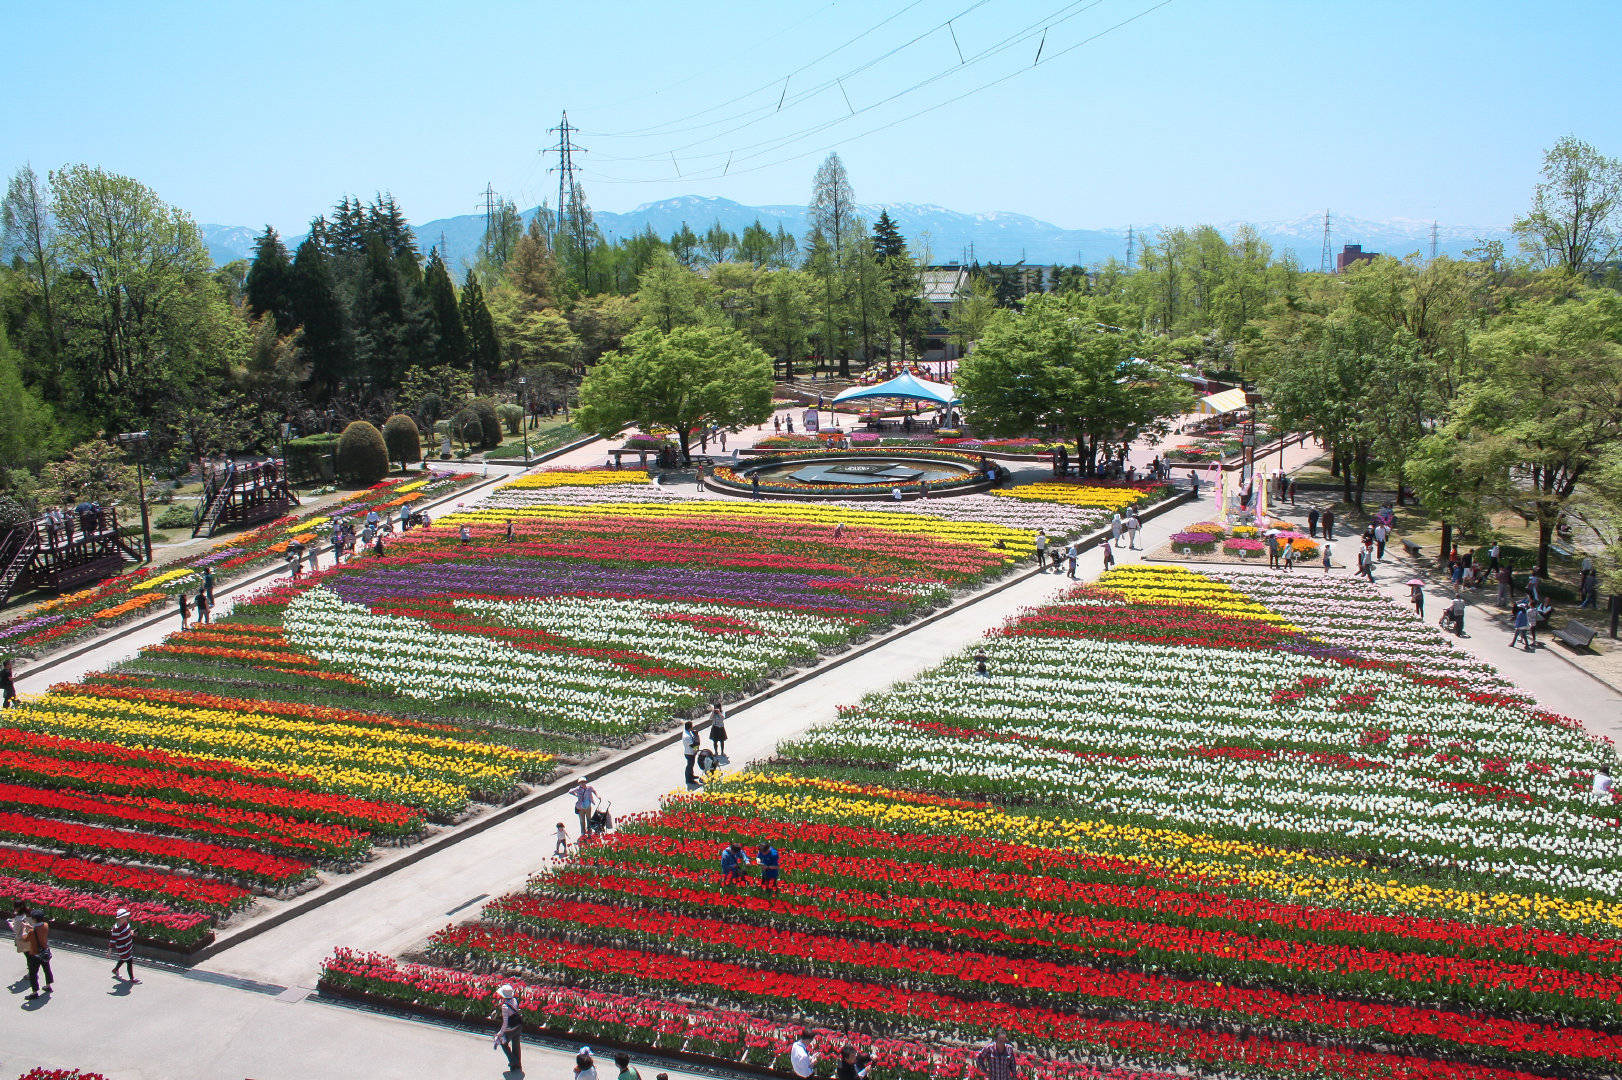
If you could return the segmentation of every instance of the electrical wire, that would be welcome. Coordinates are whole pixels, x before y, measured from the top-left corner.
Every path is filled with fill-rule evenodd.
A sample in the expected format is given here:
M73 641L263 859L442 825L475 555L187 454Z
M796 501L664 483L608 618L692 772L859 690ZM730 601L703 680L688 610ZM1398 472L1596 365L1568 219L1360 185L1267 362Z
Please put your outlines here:
M1023 67L957 95L852 136L745 169L732 169L728 176L738 176L773 168L865 138L927 114L1014 79L1038 67L1053 63L1069 53L1101 39L1171 4L1174 0L1161 1L1076 43L1046 55L1030 67ZM597 179L611 183L634 184L668 184L674 182L668 177L642 179L609 177L602 174L593 174ZM683 182L704 182L717 179L717 174L711 173L681 177Z

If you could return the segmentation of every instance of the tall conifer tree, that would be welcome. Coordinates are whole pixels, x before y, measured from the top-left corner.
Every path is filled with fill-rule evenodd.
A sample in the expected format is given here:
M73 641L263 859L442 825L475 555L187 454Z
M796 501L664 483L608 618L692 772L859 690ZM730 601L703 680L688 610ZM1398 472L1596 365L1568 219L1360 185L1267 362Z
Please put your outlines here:
M268 314L274 318L279 335L290 333L296 326L291 297L293 267L286 248L275 229L267 225L265 232L255 240L255 256L246 277L244 286L248 308L257 316Z

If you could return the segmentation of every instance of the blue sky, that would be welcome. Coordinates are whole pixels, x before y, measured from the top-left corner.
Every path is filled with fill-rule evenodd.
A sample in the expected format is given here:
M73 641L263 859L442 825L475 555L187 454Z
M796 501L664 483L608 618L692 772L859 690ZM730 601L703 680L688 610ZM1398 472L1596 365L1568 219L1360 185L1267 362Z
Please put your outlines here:
M676 194L722 195L745 203L804 203L824 145L838 144L860 201L934 203L965 211L1015 210L1068 226L1282 219L1333 208L1337 214L1499 225L1525 209L1543 148L1569 132L1622 156L1622 118L1611 68L1622 33L1622 3L1413 0L1175 0L1111 32L1158 0L840 0L547 3L200 2L66 3L9 6L0 168L85 161L137 177L202 221L300 230L344 192L392 191L414 221L476 211L486 181L527 208L556 187L537 151L565 107L586 147L583 178L593 205L615 211ZM956 67L958 47L969 59L1029 27L1035 35L983 60ZM776 112L784 77L889 17L888 23L788 79L788 103ZM1006 82L912 119L907 116L1016 71ZM936 81L882 106L875 103L934 76ZM1044 63L1031 67L1045 25Z

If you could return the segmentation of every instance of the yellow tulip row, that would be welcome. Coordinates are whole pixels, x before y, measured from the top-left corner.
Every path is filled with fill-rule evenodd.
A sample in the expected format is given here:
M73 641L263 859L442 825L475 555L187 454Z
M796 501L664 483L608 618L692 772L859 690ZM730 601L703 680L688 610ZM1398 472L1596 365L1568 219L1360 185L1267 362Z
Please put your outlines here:
M1038 482L1007 489L994 489L991 495L1030 501L1050 502L1086 508L1096 508L1114 511L1124 509L1141 501L1144 497L1144 492L1131 488L1095 486L1053 482Z
M559 470L521 476L500 485L497 490L514 489L541 489L557 487L591 487L621 484L648 484L648 474L644 471L633 471L600 469L575 471Z
M696 501L675 503L600 503L585 505L542 504L521 508L471 508L444 516L436 524L500 524L511 518L613 517L642 522L657 520L679 521L713 519L770 520L831 528L840 523L853 527L883 530L996 549L999 540L1011 558L1034 551L1034 535L1030 530L990 523L955 521L922 515L780 503L728 503Z
M1135 603L1186 605L1212 611L1226 617L1248 619L1275 624L1286 630L1296 630L1286 620L1228 584L1183 568L1130 564L1111 570L1100 578L1098 584Z
M1571 900L1542 893L1485 892L1441 887L1370 876L1366 866L1356 860L1228 840L1174 829L1140 827L1081 817L1054 818L1013 813L991 807L942 805L916 800L906 792L866 788L825 779L770 772L745 772L706 789L705 800L748 807L787 820L829 819L893 829L911 829L1064 848L1085 856L1136 859L1167 871L1173 881L1180 877L1209 878L1238 882L1259 894L1296 901L1332 903L1346 908L1487 920L1505 925L1555 921L1613 932L1622 927L1622 904L1593 900Z

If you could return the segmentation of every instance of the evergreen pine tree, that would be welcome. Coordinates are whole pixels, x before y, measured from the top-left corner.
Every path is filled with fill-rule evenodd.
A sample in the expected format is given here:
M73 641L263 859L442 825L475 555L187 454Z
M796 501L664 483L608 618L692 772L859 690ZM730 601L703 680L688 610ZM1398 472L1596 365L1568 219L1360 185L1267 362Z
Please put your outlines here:
M696 264L699 239L684 220L680 229L670 239L669 246L678 263L685 269L693 269Z
M354 317L357 365L373 390L392 386L409 363L406 291L396 261L380 237L374 236L369 240L357 283Z
M475 273L469 269L465 280L460 299L461 320L466 332L468 354L475 372L492 378L498 371L501 363L500 349L492 316L488 309L480 283Z
M345 382L354 380L354 346L347 312L322 243L313 232L299 246L293 262L289 292L292 317L302 329L301 344L303 355L310 366L310 387L319 400L329 399Z
M436 362L466 368L469 363L467 339L454 288L438 249L431 252L424 276L422 290L424 300L433 320L437 341Z
M267 225L265 232L255 240L255 256L245 280L246 303L255 316L270 314L274 318L279 335L290 333L296 325L291 305L292 266L287 250L275 229Z
M888 215L887 210L881 210L881 214L873 228L873 244L876 257L883 262L895 259L906 254L906 243L892 219Z

